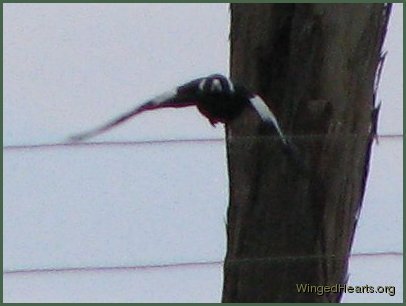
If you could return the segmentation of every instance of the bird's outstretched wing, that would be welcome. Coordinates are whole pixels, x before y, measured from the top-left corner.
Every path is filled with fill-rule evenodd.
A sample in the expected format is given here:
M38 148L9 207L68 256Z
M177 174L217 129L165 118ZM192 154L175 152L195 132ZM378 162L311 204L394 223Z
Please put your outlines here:
M280 137L284 145L288 145L288 142L285 136L281 130L279 126L278 122L274 114L259 95L255 95L249 99L253 107L257 112L262 120L267 123L273 125Z
M288 140L280 128L277 120L275 116L260 96L255 95L250 98L251 104L260 116L262 121L271 125L275 128L283 144L283 149L284 153L288 156L295 166L299 168L303 173L309 173L310 169L303 159L302 153L295 145L295 144Z
M128 112L125 113L113 120L99 127L77 135L71 136L69 139L70 142L77 142L82 141L100 134L120 124L134 116L146 111L164 108L178 108L196 105L196 101L194 98L194 94L195 88L198 84L198 80L187 83L171 91L166 92L152 99Z

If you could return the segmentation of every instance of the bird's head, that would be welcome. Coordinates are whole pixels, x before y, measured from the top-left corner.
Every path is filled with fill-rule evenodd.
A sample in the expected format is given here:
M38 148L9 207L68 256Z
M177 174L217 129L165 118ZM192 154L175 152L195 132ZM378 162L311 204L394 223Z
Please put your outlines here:
M215 74L208 77L204 78L199 82L198 87L199 93L205 95L212 95L210 94L219 95L230 95L235 92L234 91L234 87L232 83L229 79L222 75L218 74Z

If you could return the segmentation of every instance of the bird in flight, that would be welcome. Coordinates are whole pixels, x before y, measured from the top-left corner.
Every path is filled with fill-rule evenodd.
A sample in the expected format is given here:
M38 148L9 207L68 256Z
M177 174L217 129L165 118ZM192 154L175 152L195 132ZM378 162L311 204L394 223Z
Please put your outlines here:
M191 106L195 106L208 120L214 126L218 123L227 123L239 116L246 107L251 107L257 112L262 121L274 127L282 142L287 148L289 145L287 140L280 128L278 122L273 113L267 105L259 95L251 93L243 86L232 83L229 79L222 75L218 74L214 74L207 77L195 79L176 88L155 97L141 105L109 122L99 127L83 133L70 137L70 141L75 142L83 141L100 134L143 112L163 108L179 108Z

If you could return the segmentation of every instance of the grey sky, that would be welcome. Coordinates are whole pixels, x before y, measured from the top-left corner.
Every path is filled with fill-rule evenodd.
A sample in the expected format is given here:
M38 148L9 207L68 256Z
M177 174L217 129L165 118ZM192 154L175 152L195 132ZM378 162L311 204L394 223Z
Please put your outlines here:
M216 72L228 74L228 42L229 20L228 4L4 4L4 103L3 107L4 141L5 145L50 142L59 142L69 135L100 124L153 96L189 79ZM168 110L143 115L129 123L96 139L123 140L185 138L224 137L223 127L212 128L194 109ZM384 134L401 134L403 124L402 97L403 91L402 30L403 16L402 7L399 3L394 9L385 49L389 51L385 67L380 94L383 101L380 130Z

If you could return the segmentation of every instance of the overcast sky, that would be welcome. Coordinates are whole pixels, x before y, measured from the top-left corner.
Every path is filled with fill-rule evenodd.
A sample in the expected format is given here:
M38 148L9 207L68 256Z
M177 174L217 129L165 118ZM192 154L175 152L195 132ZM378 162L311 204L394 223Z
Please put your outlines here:
M65 147L56 150L4 150L4 204L5 223L4 262L6 269L84 267L94 266L105 267L150 264L197 262L223 259L226 245L224 227L228 188L225 145L221 142L167 144L157 146ZM158 94L188 80L216 72L228 75L229 57L229 4L7 4L3 4L3 145L51 143L64 141L67 136L98 125ZM172 270L181 275L184 282L171 282L172 277L163 278L163 270L156 270L160 282L133 271L129 274L142 277L132 282L106 270L104 276L82 273L46 273L41 280L33 274L21 274L6 284L5 292L20 297L39 297L49 292L54 301L58 294L70 298L125 297L125 293L148 297L148 288L159 287L162 300L180 293L192 299L203 293L211 296L211 301L220 300L221 268L209 276L201 269L188 274L179 269ZM384 138L379 146L374 146L373 162L363 209L354 244L353 253L402 251L402 138ZM117 140L144 140L224 137L224 127L213 128L195 109L169 109L145 114L118 128L98 137L94 141ZM403 125L403 5L395 4L384 49L388 52L381 84L380 97L383 101L379 128L381 134L401 134ZM350 284L363 284L365 280L387 285L401 284L400 260L393 261L379 258L375 261L359 257L360 264L353 260L350 272ZM189 287L199 281L195 296ZM127 284L132 290L124 290L122 284ZM202 292L202 286L212 286L207 290Z
M97 125L131 108L147 99L190 79L216 72L228 75L229 55L228 35L229 29L229 13L228 4L4 4L4 80L3 133L5 145L44 143L63 141L66 136ZM224 130L220 125L215 129L193 109L166 110L142 115L135 120L94 140L141 140L150 139L224 137ZM401 4L396 4L390 25L385 48L388 52L380 95L383 101L380 130L384 134L401 134L403 125L403 105L402 101L403 79L403 52L402 31L403 17Z

